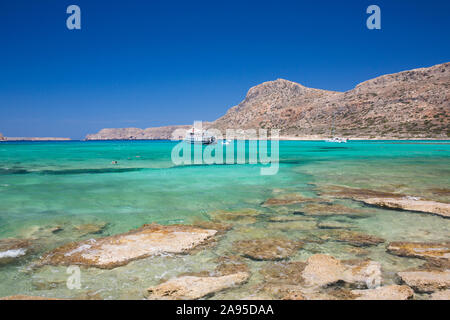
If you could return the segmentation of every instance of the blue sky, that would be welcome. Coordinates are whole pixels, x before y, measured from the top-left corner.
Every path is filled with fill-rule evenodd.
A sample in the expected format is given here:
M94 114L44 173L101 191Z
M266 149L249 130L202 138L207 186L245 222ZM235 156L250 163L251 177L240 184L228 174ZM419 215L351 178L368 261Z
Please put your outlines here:
M175 124L188 124L196 120L214 120L241 101L250 87L265 81L283 78L311 87L342 91L350 90L358 83L383 74L450 61L450 1L379 0L315 1L244 1L166 1L34 0L0 1L0 132L7 136L60 136L78 139L106 127L145 127ZM381 6L382 30L367 30L365 9L372 4ZM82 30L66 29L66 7L72 4L80 5Z

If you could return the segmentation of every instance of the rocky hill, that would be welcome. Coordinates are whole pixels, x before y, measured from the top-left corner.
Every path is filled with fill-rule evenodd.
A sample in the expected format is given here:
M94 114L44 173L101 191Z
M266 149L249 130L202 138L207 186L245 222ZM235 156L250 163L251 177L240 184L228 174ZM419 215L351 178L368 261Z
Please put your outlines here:
M449 138L450 131L450 63L444 63L433 67L416 69L382 76L363 82L347 92L338 92L309 88L297 83L282 79L266 82L251 88L242 102L228 110L224 116L207 125L221 130L230 129L254 129L261 128L281 130L281 135L286 137L321 138L330 136L331 127L334 126L334 134L351 138ZM173 126L169 127L142 129L133 128L121 129L104 129L94 135L88 135L86 139L169 139L173 130L191 126Z
M450 131L450 62L427 68L417 69L383 76L364 82L347 92L335 92L308 88L296 83L281 79L263 83L250 89L244 101L229 110L227 114L215 121L212 126L222 130L226 128L269 128L280 129L283 136L328 136L333 122L336 135L364 138L387 137L407 138L416 137L449 137Z

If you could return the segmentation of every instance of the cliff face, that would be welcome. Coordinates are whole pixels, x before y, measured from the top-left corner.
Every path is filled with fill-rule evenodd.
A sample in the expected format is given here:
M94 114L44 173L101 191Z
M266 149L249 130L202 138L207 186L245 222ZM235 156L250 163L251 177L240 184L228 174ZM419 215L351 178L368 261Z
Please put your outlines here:
M250 89L245 99L238 105L233 107L222 117L204 126L219 129L223 132L227 129L281 129L281 136L316 137L328 137L334 122L334 135L344 136L352 138L446 138L450 136L450 62L427 68L416 69L382 76L362 83L347 92L338 92L309 88L287 80L280 79L263 83ZM190 126L171 126L166 127L143 129L132 128L120 129L103 129L98 134L88 135L86 139L170 139L173 131L177 129L189 129Z
M227 114L215 121L212 126L219 129L232 128L248 129L253 128L281 129L281 135L289 136L328 135L334 121L335 134L352 137L397 137L401 138L418 137L450 137L450 62L428 68L417 69L379 77L362 83L348 92L334 92L308 88L296 83L280 79L264 83L250 89L244 101L229 110Z
M184 137L183 131L188 129L192 126L186 125L184 126L170 126L149 128L145 129L135 128L116 128L118 129L111 128L103 129L96 134L91 134L86 136L86 140L135 140L146 139L150 140L161 139L172 139L172 133L176 131L176 130L180 130L180 138Z

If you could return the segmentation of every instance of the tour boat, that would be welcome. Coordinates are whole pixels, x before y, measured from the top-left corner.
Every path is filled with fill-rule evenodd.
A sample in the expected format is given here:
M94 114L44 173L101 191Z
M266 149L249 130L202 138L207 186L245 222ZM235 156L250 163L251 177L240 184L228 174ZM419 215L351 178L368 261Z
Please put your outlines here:
M206 145L215 143L216 140L214 136L209 135L204 131L195 131L193 128L186 136L185 141L186 141L192 144L201 144Z

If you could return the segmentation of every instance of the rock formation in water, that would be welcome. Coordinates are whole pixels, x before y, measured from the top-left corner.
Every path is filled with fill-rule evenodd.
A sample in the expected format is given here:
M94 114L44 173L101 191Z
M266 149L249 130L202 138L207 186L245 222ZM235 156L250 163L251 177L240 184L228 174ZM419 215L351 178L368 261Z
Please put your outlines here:
M86 140L156 140L161 139L184 138L184 132L192 127L188 125L180 126L170 126L149 128L145 129L133 128L119 128L115 129L113 128L101 129L98 133L94 134L90 134L86 136ZM177 129L180 130L180 135L173 137L172 135Z
M280 129L280 136L310 138L322 138L330 136L332 125L334 129L334 134L351 138L446 138L450 136L450 62L427 68L423 68L385 75L358 84L354 89L344 92L339 92L309 88L297 83L282 79L265 82L250 89L245 98L240 104L231 108L224 116L205 126L220 129L255 129L259 128ZM189 126L176 126L144 129L131 128L121 129L103 129L98 134L88 135L86 139L168 139L176 128L189 128Z
M146 258L154 255L184 253L189 251L200 245L205 243L217 233L218 231L181 225L173 225L165 226L154 224L150 224L129 232L108 237L86 240L86 241L70 243L55 249L51 252L45 254L35 266L48 265L81 265L95 267L105 269L111 269L116 267L125 265L134 260Z

